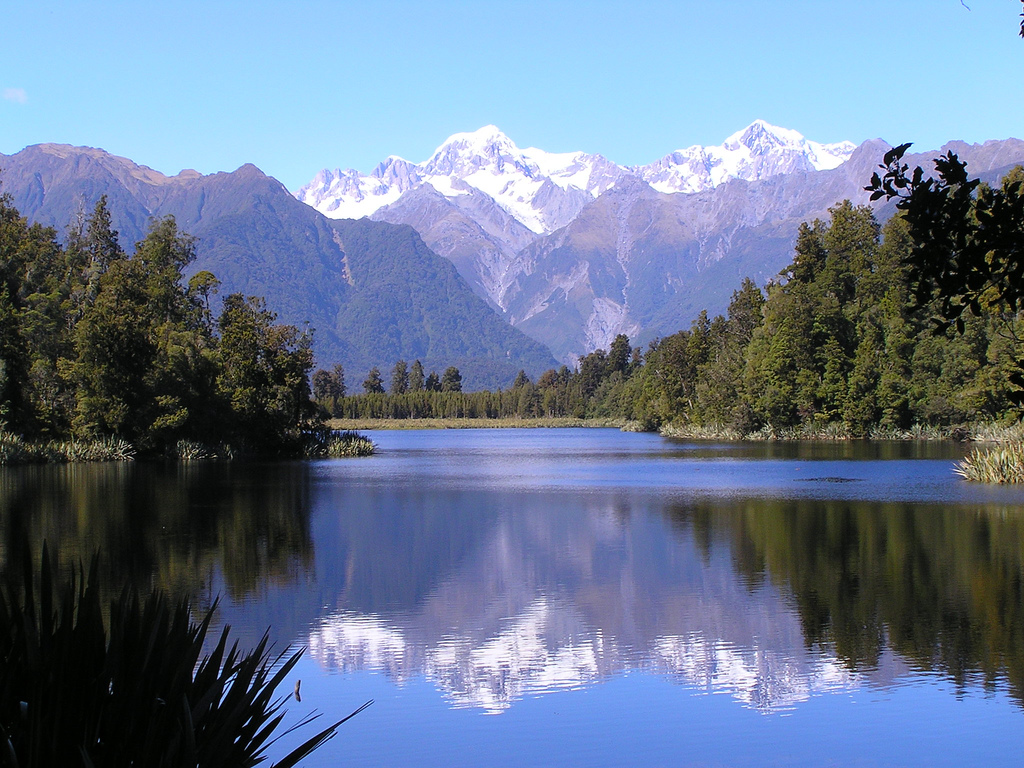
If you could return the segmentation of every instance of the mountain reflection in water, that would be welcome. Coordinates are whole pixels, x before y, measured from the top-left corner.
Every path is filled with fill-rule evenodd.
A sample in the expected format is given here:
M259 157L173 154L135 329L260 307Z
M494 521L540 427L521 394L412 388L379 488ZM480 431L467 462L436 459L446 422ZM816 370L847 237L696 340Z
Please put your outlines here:
M633 670L672 676L694 689L728 692L750 706L766 711L789 707L816 692L865 684L888 685L907 665L881 649L865 664L837 655L825 636L810 645L792 596L758 572L741 572L733 544L734 529L727 525L711 534L693 521L696 514L643 497L602 508L598 499L544 495L521 500L517 509L496 517L475 548L412 605L367 613L341 607L313 622L308 642L315 660L334 671L379 670L401 683L425 674L455 706L499 712L523 696L579 687ZM413 553L377 551L373 556L383 572ZM340 509L348 507L347 491L338 491L333 504Z
M724 693L760 713L789 711L815 695L838 691L884 691L916 676L941 676L959 690L1004 691L1020 706L1024 699L1024 490L966 486L948 472L958 447L697 445L594 429L527 432L378 433L382 453L373 459L268 465L112 466L0 468L0 566L6 579L20 575L19 545L48 540L68 567L98 548L106 554L106 576L198 595L203 605L222 595L219 618L244 639L257 639L269 625L276 645L306 645L325 675L379 671L399 686L427 679L452 707L504 713L519 700L558 691L584 690L625 675L651 675L676 681L688 692Z

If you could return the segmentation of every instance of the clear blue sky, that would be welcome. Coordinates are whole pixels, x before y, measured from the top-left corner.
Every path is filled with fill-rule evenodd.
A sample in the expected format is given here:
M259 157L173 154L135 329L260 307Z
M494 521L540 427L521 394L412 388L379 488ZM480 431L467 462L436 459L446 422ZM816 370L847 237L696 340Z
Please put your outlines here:
M56 142L99 147L170 174L189 167L207 174L252 162L294 190L325 166L369 170L391 153L419 163L450 134L495 123L521 147L596 152L620 164L642 164L691 144L715 144L758 117L823 142L881 137L892 143L913 141L917 149L935 148L950 139L1024 138L1024 42L1019 37L1019 0L925 0L677 0L666 2L592 0L304 2L63 2L8 0L0 16L0 151L8 155L34 143Z

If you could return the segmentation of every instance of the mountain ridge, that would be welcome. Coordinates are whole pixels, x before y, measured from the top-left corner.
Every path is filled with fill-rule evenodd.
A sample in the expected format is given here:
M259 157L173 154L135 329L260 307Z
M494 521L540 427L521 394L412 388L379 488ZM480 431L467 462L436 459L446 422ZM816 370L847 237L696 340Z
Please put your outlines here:
M645 166L620 166L600 155L581 152L551 153L533 147L521 149L493 124L471 132L454 134L442 143L426 161L416 164L392 155L366 176L354 170L321 170L312 181L295 192L296 197L332 218L356 218L373 214L412 189L427 183L450 198L465 193L467 185L489 195L511 215L537 234L548 234L568 223L583 204L607 191L625 177L639 177L663 193L703 191L735 178L755 180L785 172L832 169L847 159L856 146L847 141L827 145L809 141L797 132L757 120L716 146L694 146L676 150ZM577 200L576 208L570 215L551 215L548 203L558 191ZM390 173L397 166L402 173Z

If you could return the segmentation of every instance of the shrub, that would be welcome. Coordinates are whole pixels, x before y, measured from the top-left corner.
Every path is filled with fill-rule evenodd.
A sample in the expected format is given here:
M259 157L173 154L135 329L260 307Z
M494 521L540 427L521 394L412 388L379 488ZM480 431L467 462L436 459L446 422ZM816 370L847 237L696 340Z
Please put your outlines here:
M0 465L12 464L105 461L132 461L135 457L135 449L131 444L121 438L109 437L91 441L59 441L37 442L23 440L20 436L7 432L0 432Z
M220 456L217 450L200 442L181 439L177 442L173 451L173 458L183 462L217 459Z

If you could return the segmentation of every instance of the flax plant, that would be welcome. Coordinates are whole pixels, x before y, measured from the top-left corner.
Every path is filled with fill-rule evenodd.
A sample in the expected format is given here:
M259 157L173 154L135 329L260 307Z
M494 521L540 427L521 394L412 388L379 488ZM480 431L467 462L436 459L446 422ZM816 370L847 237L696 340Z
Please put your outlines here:
M97 557L86 574L82 567L67 580L59 579L44 544L38 580L28 557L23 587L4 584L0 593L0 765L6 768L47 768L51 766L147 766L169 768L180 766L244 767L264 761L284 716L285 698L275 693L301 656L302 651L271 657L267 635L250 651L241 651L224 627L211 652L202 655L215 607L195 624L187 599L174 603L159 592L144 598L128 586L105 608L100 597ZM273 765L282 768L293 766L327 741L352 714L316 733ZM307 726L316 716L308 716L294 728Z
M962 460L956 464L953 471L960 476L969 481L998 484L1013 484L1024 483L1024 442L1012 442L985 448L977 448Z

